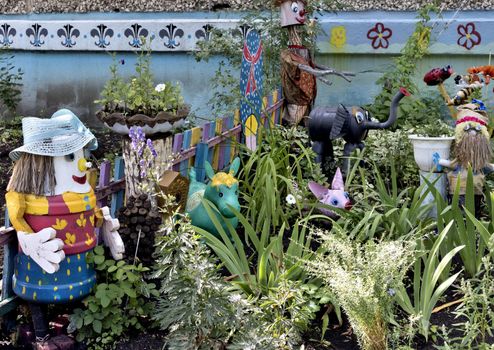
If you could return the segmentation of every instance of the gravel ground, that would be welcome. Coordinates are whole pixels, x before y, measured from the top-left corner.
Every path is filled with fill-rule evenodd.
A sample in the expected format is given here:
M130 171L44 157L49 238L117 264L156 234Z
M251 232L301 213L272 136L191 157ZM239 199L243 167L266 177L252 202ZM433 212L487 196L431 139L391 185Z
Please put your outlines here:
M185 12L189 11L244 10L256 9L263 6L270 6L271 1L219 0L146 0L114 0L110 1L74 0L59 1L53 0L4 0L0 9L0 13L8 14L13 13L26 13L79 12L83 13L96 11L101 12ZM323 0L318 0L313 3L331 3L325 9L332 10L340 9L361 11L368 10L417 10L431 1L427 0L337 0L333 1ZM444 9L458 9L460 6L462 10L485 9L494 9L494 0L473 0L467 1L445 0L441 2Z

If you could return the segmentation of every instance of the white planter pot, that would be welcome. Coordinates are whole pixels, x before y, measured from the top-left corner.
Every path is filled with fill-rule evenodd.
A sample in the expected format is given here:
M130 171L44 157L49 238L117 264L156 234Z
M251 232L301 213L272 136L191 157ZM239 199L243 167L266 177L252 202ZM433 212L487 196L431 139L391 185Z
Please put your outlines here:
M414 158L416 162L420 169L425 172L429 172L433 170L434 166L433 161L433 155L436 151L439 154L441 159L449 159L450 153L451 145L455 137L426 137L414 135L410 135L409 138L413 146L414 150Z
M145 125L141 127L145 135L152 135L158 133L164 133L172 131L177 128L185 125L185 119L181 119L172 123L168 122L160 123L155 124L154 128L148 125ZM116 123L111 126L106 123L103 124L114 132L123 135L128 135L130 131L128 125Z

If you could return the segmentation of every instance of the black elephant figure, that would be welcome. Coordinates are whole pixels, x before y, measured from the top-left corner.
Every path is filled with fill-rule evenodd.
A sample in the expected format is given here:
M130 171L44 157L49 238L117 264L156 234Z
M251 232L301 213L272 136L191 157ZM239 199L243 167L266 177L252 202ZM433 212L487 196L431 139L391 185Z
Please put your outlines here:
M363 142L367 136L369 130L390 128L395 122L397 118L397 110L400 100L405 96L411 95L405 88L401 88L393 99L390 108L390 114L388 118L385 122L375 122L371 120L370 113L365 109L358 107L351 107L351 111L341 104L337 108L327 107L317 107L310 113L308 123L309 135L312 142L312 148L317 153L316 162L324 164L328 158L333 159L333 149L332 140L342 137L345 141L344 149L343 172L346 175L349 165L348 158L352 152L358 147L361 151L365 146Z

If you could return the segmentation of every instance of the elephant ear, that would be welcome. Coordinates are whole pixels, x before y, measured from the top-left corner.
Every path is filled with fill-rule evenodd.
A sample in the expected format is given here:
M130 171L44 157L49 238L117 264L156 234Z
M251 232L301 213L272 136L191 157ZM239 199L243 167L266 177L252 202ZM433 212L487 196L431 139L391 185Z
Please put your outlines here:
M344 136L344 131L343 133L344 126L346 122L350 115L346 107L341 104L338 107L334 120L331 130L330 137L331 140L333 140Z

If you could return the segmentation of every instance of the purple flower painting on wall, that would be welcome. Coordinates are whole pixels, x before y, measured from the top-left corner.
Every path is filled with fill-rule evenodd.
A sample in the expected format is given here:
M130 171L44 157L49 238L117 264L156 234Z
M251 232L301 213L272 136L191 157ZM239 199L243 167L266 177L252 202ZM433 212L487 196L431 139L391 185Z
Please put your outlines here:
M459 37L457 41L457 44L464 47L468 50L472 49L475 46L481 44L481 37L480 33L476 29L474 23L470 22L465 25L458 25L457 30Z
M390 28L386 28L383 23L377 22L374 27L369 30L367 34L367 38L371 40L371 44L374 49L382 48L387 49L389 45L389 40L392 35L392 31Z

